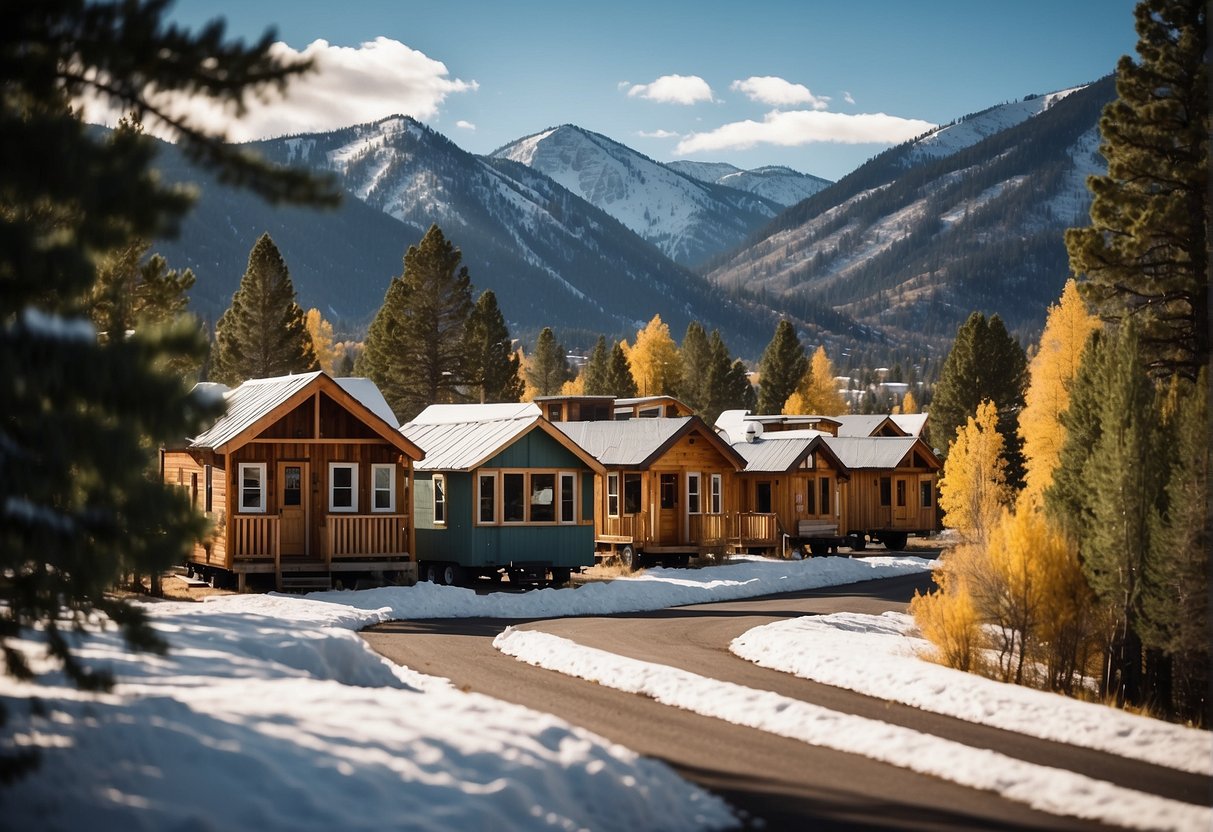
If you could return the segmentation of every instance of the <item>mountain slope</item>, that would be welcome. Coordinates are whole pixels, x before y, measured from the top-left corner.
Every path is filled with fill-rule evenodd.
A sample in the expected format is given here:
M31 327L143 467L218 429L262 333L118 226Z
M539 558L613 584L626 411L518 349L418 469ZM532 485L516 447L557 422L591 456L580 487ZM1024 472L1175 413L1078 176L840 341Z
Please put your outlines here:
M492 153L493 157L520 162L542 172L572 192L604 211L682 265L693 266L740 243L746 236L772 219L783 206L764 197L697 179L672 169L602 135L565 124L518 140Z
M802 173L783 166L767 166L746 170L724 163L679 160L666 163L667 167L701 181L718 184L755 194L786 207L793 205L833 184L828 180Z
M760 290L793 313L804 302L823 303L883 332L894 343L945 342L972 309L998 313L1021 335L1035 335L1042 325L1047 304L1057 298L1068 270L1063 241L1064 228L1085 222L1089 204L1085 176L1103 169L1097 124L1101 109L1115 95L1111 77L1078 90L996 107L881 154L842 180L784 213L748 245L713 264L707 274L716 284Z

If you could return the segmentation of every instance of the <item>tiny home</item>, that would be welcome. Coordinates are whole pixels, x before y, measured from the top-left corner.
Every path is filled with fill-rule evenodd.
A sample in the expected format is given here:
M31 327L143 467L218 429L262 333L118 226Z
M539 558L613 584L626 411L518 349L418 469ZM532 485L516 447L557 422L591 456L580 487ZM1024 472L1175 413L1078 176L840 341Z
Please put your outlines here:
M188 489L193 502L214 524L210 538L194 547L187 560L188 571L221 582L234 575L241 590L250 574L272 574L277 589L330 587L334 572L351 578L361 574L416 581L409 496L413 463L424 455L419 448L398 432L393 414L374 384L365 379L333 379L321 371L274 378L250 380L223 394L227 412L197 438L160 451L162 480Z
M617 398L614 402L614 419L619 420L626 420L636 418L673 418L690 416L694 413L691 408L679 400L670 395L653 395L633 398Z
M674 418L642 418L608 422L563 422L556 427L590 454L606 469L595 481L595 540L601 555L617 557L629 569L643 559L685 564L690 556L724 551L729 544L734 475L745 466L745 460L697 416Z
M903 437L909 435L891 415L877 414L858 414L833 417L838 423L837 429L833 432L835 436L846 437L892 436Z
M456 586L479 577L499 578L504 572L512 582L568 584L573 570L594 564L594 477L604 469L597 460L544 418L538 406L529 404L432 405L401 429L402 434L425 451L425 459L417 463L413 494L420 573L428 581Z

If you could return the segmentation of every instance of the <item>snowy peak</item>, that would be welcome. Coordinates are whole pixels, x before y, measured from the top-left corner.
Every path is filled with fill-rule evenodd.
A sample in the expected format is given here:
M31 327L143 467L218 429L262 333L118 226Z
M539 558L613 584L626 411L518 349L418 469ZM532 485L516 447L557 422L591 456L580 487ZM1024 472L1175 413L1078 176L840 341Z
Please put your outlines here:
M680 160L667 163L667 167L702 181L722 185L752 193L787 207L802 201L832 184L829 180L801 173L785 166L767 166L746 170L725 163Z
M571 125L562 125L518 140L494 152L493 157L518 162L539 171L602 210L682 264L695 265L735 245L778 213L781 204L759 195L706 182L667 167L605 136Z

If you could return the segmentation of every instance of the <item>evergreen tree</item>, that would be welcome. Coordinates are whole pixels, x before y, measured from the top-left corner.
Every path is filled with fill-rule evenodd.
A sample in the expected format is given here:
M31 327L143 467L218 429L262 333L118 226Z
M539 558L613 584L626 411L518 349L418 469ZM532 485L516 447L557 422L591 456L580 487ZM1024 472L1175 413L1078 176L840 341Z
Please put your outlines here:
M1117 98L1105 108L1100 124L1103 141L1100 150L1108 163L1108 173L1087 180L1093 195L1090 227L1068 230L1066 240L1072 272L1086 277L1081 289L1105 321L1136 320L1147 366L1154 377L1179 373L1192 380L1209 361L1209 229L1213 217L1209 187L1209 33L1206 0L1142 0L1135 10L1139 60L1122 57L1117 68Z
M265 233L255 243L250 253L247 269L227 311L221 316L217 325L211 378L233 387L251 378L265 378L316 370L319 365L303 311L297 302L293 285L286 265L269 235Z
M779 321L772 339L764 351L759 364L759 385L757 406L759 414L778 414L783 412L784 405L798 386L808 367L808 359L791 323L786 319Z
M564 346L556 341L554 334L550 327L545 327L538 337L534 353L527 365L527 375L529 383L537 390L537 395L548 396L559 394L564 383L572 378L572 373L569 367Z
M329 375L334 375L336 368L337 350L334 344L333 329L331 323L324 319L319 309L310 308L305 315L305 324L311 339L319 368Z
M698 321L692 321L688 326L679 350L681 376L676 392L677 397L695 412L701 415L709 408L710 393L708 381L710 363L718 357L711 354L712 346L704 329ZM729 363L725 361L725 373ZM719 380L723 384L723 375Z
M931 443L946 455L958 429L976 412L979 404L987 400L994 401L998 410L998 429L1006 442L1007 481L1015 489L1022 484L1022 455L1016 420L1022 407L1027 375L1025 352L1007 331L998 315L988 318L975 311L959 329L953 346L943 366L940 379L936 386L930 410Z
M676 393L681 377L679 351L670 334L668 325L662 322L660 315L655 315L645 327L637 332L636 343L629 349L625 346L631 372L641 396L670 395Z
M637 386L630 369L625 348L626 342L616 342L612 347L607 376L607 393L618 398L632 398L638 395Z
M180 494L152 476L156 444L196 433L219 408L192 395L184 380L165 369L173 359L200 360L206 345L193 324L138 328L131 337L101 339L88 317L88 296L98 277L94 257L170 233L188 208L189 198L153 174L154 142L129 130L106 136L85 126L68 102L96 93L120 110L136 110L165 129L188 158L205 165L231 184L249 186L268 198L334 202L337 194L321 189L306 174L272 170L187 114L172 116L160 109L160 95L191 94L221 106L237 106L252 94L284 83L307 67L278 57L270 34L251 45L223 42L223 26L212 25L195 34L163 23L164 3L12 3L5 10L0 60L0 285L0 575L0 643L7 673L31 679L35 669L20 638L31 628L41 628L52 664L78 685L95 690L111 685L110 671L86 667L75 652L100 613L118 626L131 647L165 649L165 642L148 626L143 608L107 593L122 573L157 574L182 558L205 527ZM0 758L0 780L9 780L28 759Z
M607 345L605 336L600 335L581 374L583 381L583 390L585 395L610 395L610 390L608 378L611 352Z
M467 321L467 384L478 390L480 402L518 402L525 390L519 371L521 359L513 350L510 334L493 292L487 289L482 293L472 310Z
M718 330L714 330L708 345L708 358L705 376L706 401L699 414L711 426L724 410L739 409L754 410L756 399L744 363L731 357L729 351Z
M370 326L364 350L356 365L356 372L375 381L400 421L405 423L430 404L456 402L463 397L459 387L466 382L467 360L466 326L472 305L470 279L466 266L461 266L462 252L446 239L438 225L431 225L419 243L409 247L405 255L403 275L392 279L383 304Z

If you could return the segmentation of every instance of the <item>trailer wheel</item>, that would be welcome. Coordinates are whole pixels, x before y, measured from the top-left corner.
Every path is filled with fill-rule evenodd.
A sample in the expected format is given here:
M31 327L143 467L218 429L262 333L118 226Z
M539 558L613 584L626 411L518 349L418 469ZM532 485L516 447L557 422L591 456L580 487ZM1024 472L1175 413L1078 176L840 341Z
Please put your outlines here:
M908 534L904 532L894 532L882 535L883 542L887 550L894 551L900 551L905 549L908 541Z
M424 566L423 578L426 582L438 584L439 582L439 572L437 566L431 563Z
M849 544L853 551L864 551L866 547L866 534L862 533L852 534L849 540Z
M441 571L441 577L443 585L452 586L458 586L462 585L463 577L463 571L461 567L455 564L445 564Z
M570 584L572 571L570 567L551 567L552 582L552 586L559 587L567 586Z
M813 557L820 557L828 555L829 551L829 546L828 542L822 541L810 541L809 546L810 552Z
M619 561L622 568L625 572L632 572L636 564L636 557L633 545L629 544L622 547L619 551Z

